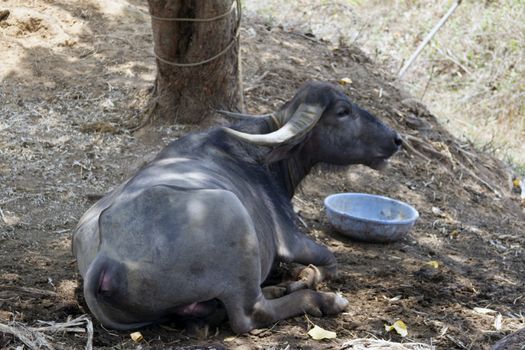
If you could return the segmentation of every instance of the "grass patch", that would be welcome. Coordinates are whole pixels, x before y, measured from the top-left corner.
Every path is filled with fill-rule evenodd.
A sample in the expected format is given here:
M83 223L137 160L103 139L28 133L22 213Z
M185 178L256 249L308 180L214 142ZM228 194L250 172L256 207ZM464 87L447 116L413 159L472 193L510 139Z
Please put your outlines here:
M463 1L455 13L438 33L405 75L404 82L407 89L417 98L421 99L449 130L454 136L473 142L478 148L491 152L500 159L513 162L517 168L523 170L525 166L525 22L525 0L488 0L484 1ZM261 2L254 0L246 0L245 5L248 11L258 12L285 26L314 33L319 37L337 43L342 40L348 43L355 43L362 48L374 59L390 69L396 75L404 61L409 57L426 34L437 22L452 4L451 0L432 1L428 0L372 0L364 1L344 0L325 2L310 0L283 2L272 0Z

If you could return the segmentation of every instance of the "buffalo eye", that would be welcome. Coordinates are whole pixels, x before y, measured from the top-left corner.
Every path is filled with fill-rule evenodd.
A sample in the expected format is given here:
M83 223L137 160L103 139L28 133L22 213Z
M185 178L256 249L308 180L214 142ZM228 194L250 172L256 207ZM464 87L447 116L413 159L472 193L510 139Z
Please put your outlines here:
M338 108L336 113L338 117L344 117L349 115L350 114L350 110L349 109L345 107Z

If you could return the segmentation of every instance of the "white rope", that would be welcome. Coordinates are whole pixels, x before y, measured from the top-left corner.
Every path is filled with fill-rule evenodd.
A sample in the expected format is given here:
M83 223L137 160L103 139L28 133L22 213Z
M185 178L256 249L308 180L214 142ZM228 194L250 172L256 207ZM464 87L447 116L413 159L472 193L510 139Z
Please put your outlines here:
M178 67L193 67L203 65L212 61L218 58L228 52L238 39L240 33L241 13L241 0L235 0L232 2L232 6L229 11L221 15L214 17L205 19L189 18L166 18L151 16L154 19L160 20L175 21L202 22L210 22L227 16L232 13L234 8L237 8L237 12L238 16L236 29L234 35L232 39L225 48L215 55L207 59L201 61L189 63L181 63L168 60L159 56L155 50L155 48L153 52L156 58L161 62L168 65Z
M214 17L208 18L179 18L175 17L173 18L159 17L152 15L150 15L152 19L164 21L169 21L190 22L210 22L218 20L223 18L229 15L234 10L236 6L235 5L237 1L233 1L232 4L231 8L226 12L220 15Z

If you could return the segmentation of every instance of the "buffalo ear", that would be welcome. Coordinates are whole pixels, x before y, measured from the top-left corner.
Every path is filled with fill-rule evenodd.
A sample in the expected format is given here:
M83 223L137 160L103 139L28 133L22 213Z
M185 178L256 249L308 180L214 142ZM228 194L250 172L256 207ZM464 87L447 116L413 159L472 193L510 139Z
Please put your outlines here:
M290 154L294 152L294 151L298 146L298 144L284 144L286 145L278 146L276 147L263 157L263 163L267 165L289 158Z

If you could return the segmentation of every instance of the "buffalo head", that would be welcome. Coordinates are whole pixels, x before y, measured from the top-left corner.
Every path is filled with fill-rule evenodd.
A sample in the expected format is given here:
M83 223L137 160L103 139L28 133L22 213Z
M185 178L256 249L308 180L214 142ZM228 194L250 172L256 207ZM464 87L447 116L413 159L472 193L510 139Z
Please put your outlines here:
M279 149L296 150L300 149L311 164L324 163L339 165L364 164L376 169L382 169L389 158L400 148L402 141L399 134L368 112L362 109L350 100L344 93L340 87L327 83L317 82L311 82L304 85L290 101L285 104L282 108L271 116L279 129L267 134L249 134L226 128L224 129L235 137L249 143L272 147ZM279 158L287 158L281 151ZM270 159L276 160L275 156Z

